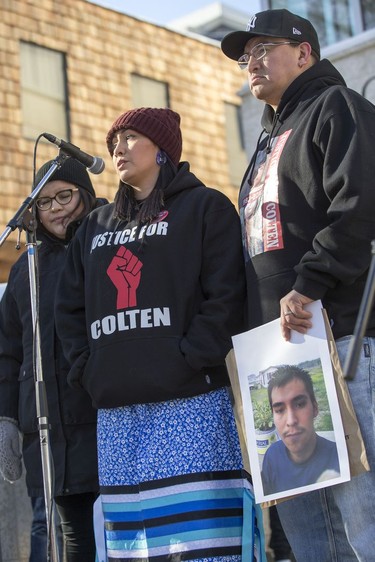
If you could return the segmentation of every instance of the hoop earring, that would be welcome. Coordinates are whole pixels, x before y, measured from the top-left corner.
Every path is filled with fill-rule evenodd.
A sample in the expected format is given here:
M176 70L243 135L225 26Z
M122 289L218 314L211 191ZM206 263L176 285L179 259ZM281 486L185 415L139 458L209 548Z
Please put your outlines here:
M156 157L156 163L160 166L164 165L167 161L167 156L165 152L161 150L157 152Z

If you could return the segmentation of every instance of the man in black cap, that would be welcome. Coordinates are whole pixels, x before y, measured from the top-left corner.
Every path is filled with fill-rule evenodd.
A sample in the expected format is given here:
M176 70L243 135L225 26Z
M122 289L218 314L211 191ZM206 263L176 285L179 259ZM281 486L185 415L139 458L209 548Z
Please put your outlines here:
M222 41L222 51L246 70L251 93L266 104L262 119L263 131L243 181L239 197L247 278L249 329L280 317L282 334L287 341L292 329L304 334L311 326L311 315L305 309L306 304L320 299L327 311L341 361L345 360L361 302L371 259L371 242L375 237L375 191L373 187L375 168L373 149L375 138L375 107L359 94L347 88L344 79L328 60L320 60L320 48L316 31L308 20L282 9L262 11L251 17L246 30L229 33ZM375 407L371 398L375 384L372 365L375 354L375 311L371 310L357 369L348 385L365 443L371 471L355 477L349 482L302 495L277 505L281 520L296 558L305 562L352 561L368 561L373 559L375 484Z

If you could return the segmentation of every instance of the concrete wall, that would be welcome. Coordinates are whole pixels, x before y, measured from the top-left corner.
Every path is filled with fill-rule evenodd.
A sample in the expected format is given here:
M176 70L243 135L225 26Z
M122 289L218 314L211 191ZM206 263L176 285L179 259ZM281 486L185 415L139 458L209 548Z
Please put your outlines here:
M0 481L0 562L28 562L30 546L30 532L32 516L31 503L27 495L24 475L20 480L11 484L2 479Z

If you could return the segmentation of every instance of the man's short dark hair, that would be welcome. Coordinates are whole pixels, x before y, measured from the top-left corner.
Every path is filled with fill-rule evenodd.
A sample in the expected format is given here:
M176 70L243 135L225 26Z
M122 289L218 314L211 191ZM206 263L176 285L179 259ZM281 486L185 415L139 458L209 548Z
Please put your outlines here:
M272 399L271 397L273 388L283 387L294 379L298 379L302 381L309 396L313 404L318 404L316 399L312 381L310 374L305 370L295 365L280 365L273 374L268 385L268 397L271 409L272 409Z

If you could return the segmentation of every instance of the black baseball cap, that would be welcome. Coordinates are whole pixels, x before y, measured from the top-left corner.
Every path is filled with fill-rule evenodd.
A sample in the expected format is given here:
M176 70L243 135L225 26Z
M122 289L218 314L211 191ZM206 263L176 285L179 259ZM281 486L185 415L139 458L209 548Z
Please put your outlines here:
M295 14L285 9L276 9L259 12L250 17L245 31L235 31L228 34L224 37L221 43L221 49L226 56L237 61L243 55L246 44L252 37L259 36L263 36L279 38L287 38L294 42L302 43L306 42L310 44L313 52L320 60L320 47L317 33L310 21Z

